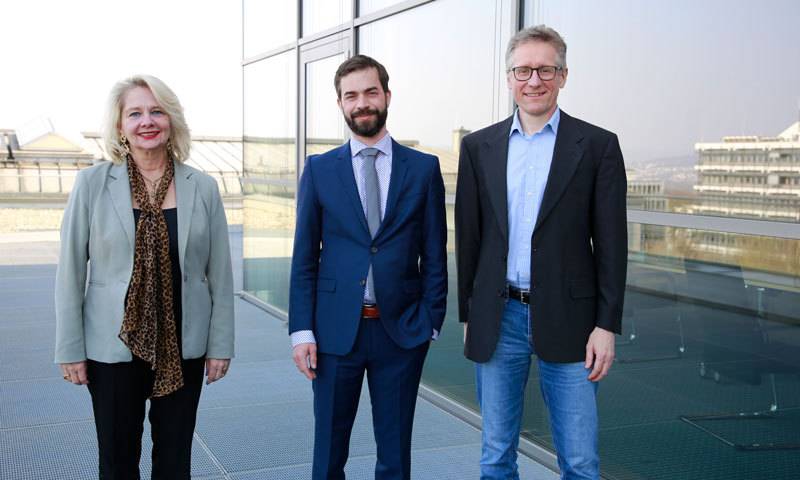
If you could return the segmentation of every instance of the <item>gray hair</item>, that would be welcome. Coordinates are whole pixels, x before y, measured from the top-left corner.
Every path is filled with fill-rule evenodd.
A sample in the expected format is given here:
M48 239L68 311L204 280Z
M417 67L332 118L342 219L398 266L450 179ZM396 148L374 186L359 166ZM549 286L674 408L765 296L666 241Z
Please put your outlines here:
M183 162L188 158L191 147L191 138L190 131L184 117L183 108L174 92L162 81L155 77L147 75L135 75L117 82L112 88L107 101L104 124L101 129L106 152L112 162L118 165L126 161L126 154L121 142L119 126L124 95L130 90L137 87L141 87L149 89L155 99L167 115L170 121L172 152L174 159L179 162Z
M556 61L559 67L563 68L567 67L566 60L567 46L560 34L553 29L543 25L537 25L523 29L518 32L509 40L505 56L506 70L510 70L514 50L520 45L531 42L543 42L552 46L556 51Z

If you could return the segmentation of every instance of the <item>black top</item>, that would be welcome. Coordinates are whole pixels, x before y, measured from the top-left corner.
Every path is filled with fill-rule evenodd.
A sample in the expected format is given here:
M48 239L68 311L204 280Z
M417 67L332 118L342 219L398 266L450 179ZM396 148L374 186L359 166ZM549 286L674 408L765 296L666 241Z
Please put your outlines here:
M179 259L178 238L177 208L162 209L166 221L169 239L169 253L172 275L173 297L173 310L175 318L176 335L179 351L182 351L181 332L182 323L181 280L181 275ZM134 208L135 225L137 225L141 214L141 210Z

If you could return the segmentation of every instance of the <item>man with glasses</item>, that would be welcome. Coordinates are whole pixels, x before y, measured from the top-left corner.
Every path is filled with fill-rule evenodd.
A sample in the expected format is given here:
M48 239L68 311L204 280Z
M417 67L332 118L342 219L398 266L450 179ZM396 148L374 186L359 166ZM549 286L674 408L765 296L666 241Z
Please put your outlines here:
M506 53L507 82L518 108L512 117L465 137L461 144L455 210L456 262L458 277L459 320L464 323L465 355L475 362L478 401L482 412L482 454L480 462L482 479L518 478L516 461L526 385L533 353L537 358L539 385L550 416L551 430L563 478L600 478L597 448L598 424L596 406L597 382L607 374L614 357L614 333L620 334L627 259L626 203L626 178L621 150L615 134L569 116L558 107L557 98L567 79L566 44L557 32L542 25L524 29L510 39Z

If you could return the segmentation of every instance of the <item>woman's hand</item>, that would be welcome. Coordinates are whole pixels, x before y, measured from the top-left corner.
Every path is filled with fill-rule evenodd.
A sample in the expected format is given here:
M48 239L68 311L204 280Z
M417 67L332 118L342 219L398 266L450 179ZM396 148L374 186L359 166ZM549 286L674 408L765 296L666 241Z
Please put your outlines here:
M225 376L230 365L230 359L222 359L206 358L206 373L207 379L206 383L207 385L220 379Z
M81 362L67 363L61 363L60 366L64 380L68 381L76 385L87 385L89 382L87 376L87 364L85 360Z

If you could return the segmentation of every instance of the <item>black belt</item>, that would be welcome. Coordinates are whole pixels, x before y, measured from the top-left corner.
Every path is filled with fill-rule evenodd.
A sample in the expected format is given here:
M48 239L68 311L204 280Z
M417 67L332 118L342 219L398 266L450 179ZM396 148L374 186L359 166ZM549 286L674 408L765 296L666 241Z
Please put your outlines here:
M508 288L508 298L516 300L520 302L521 304L526 305L530 304L530 290L521 290L509 285Z

